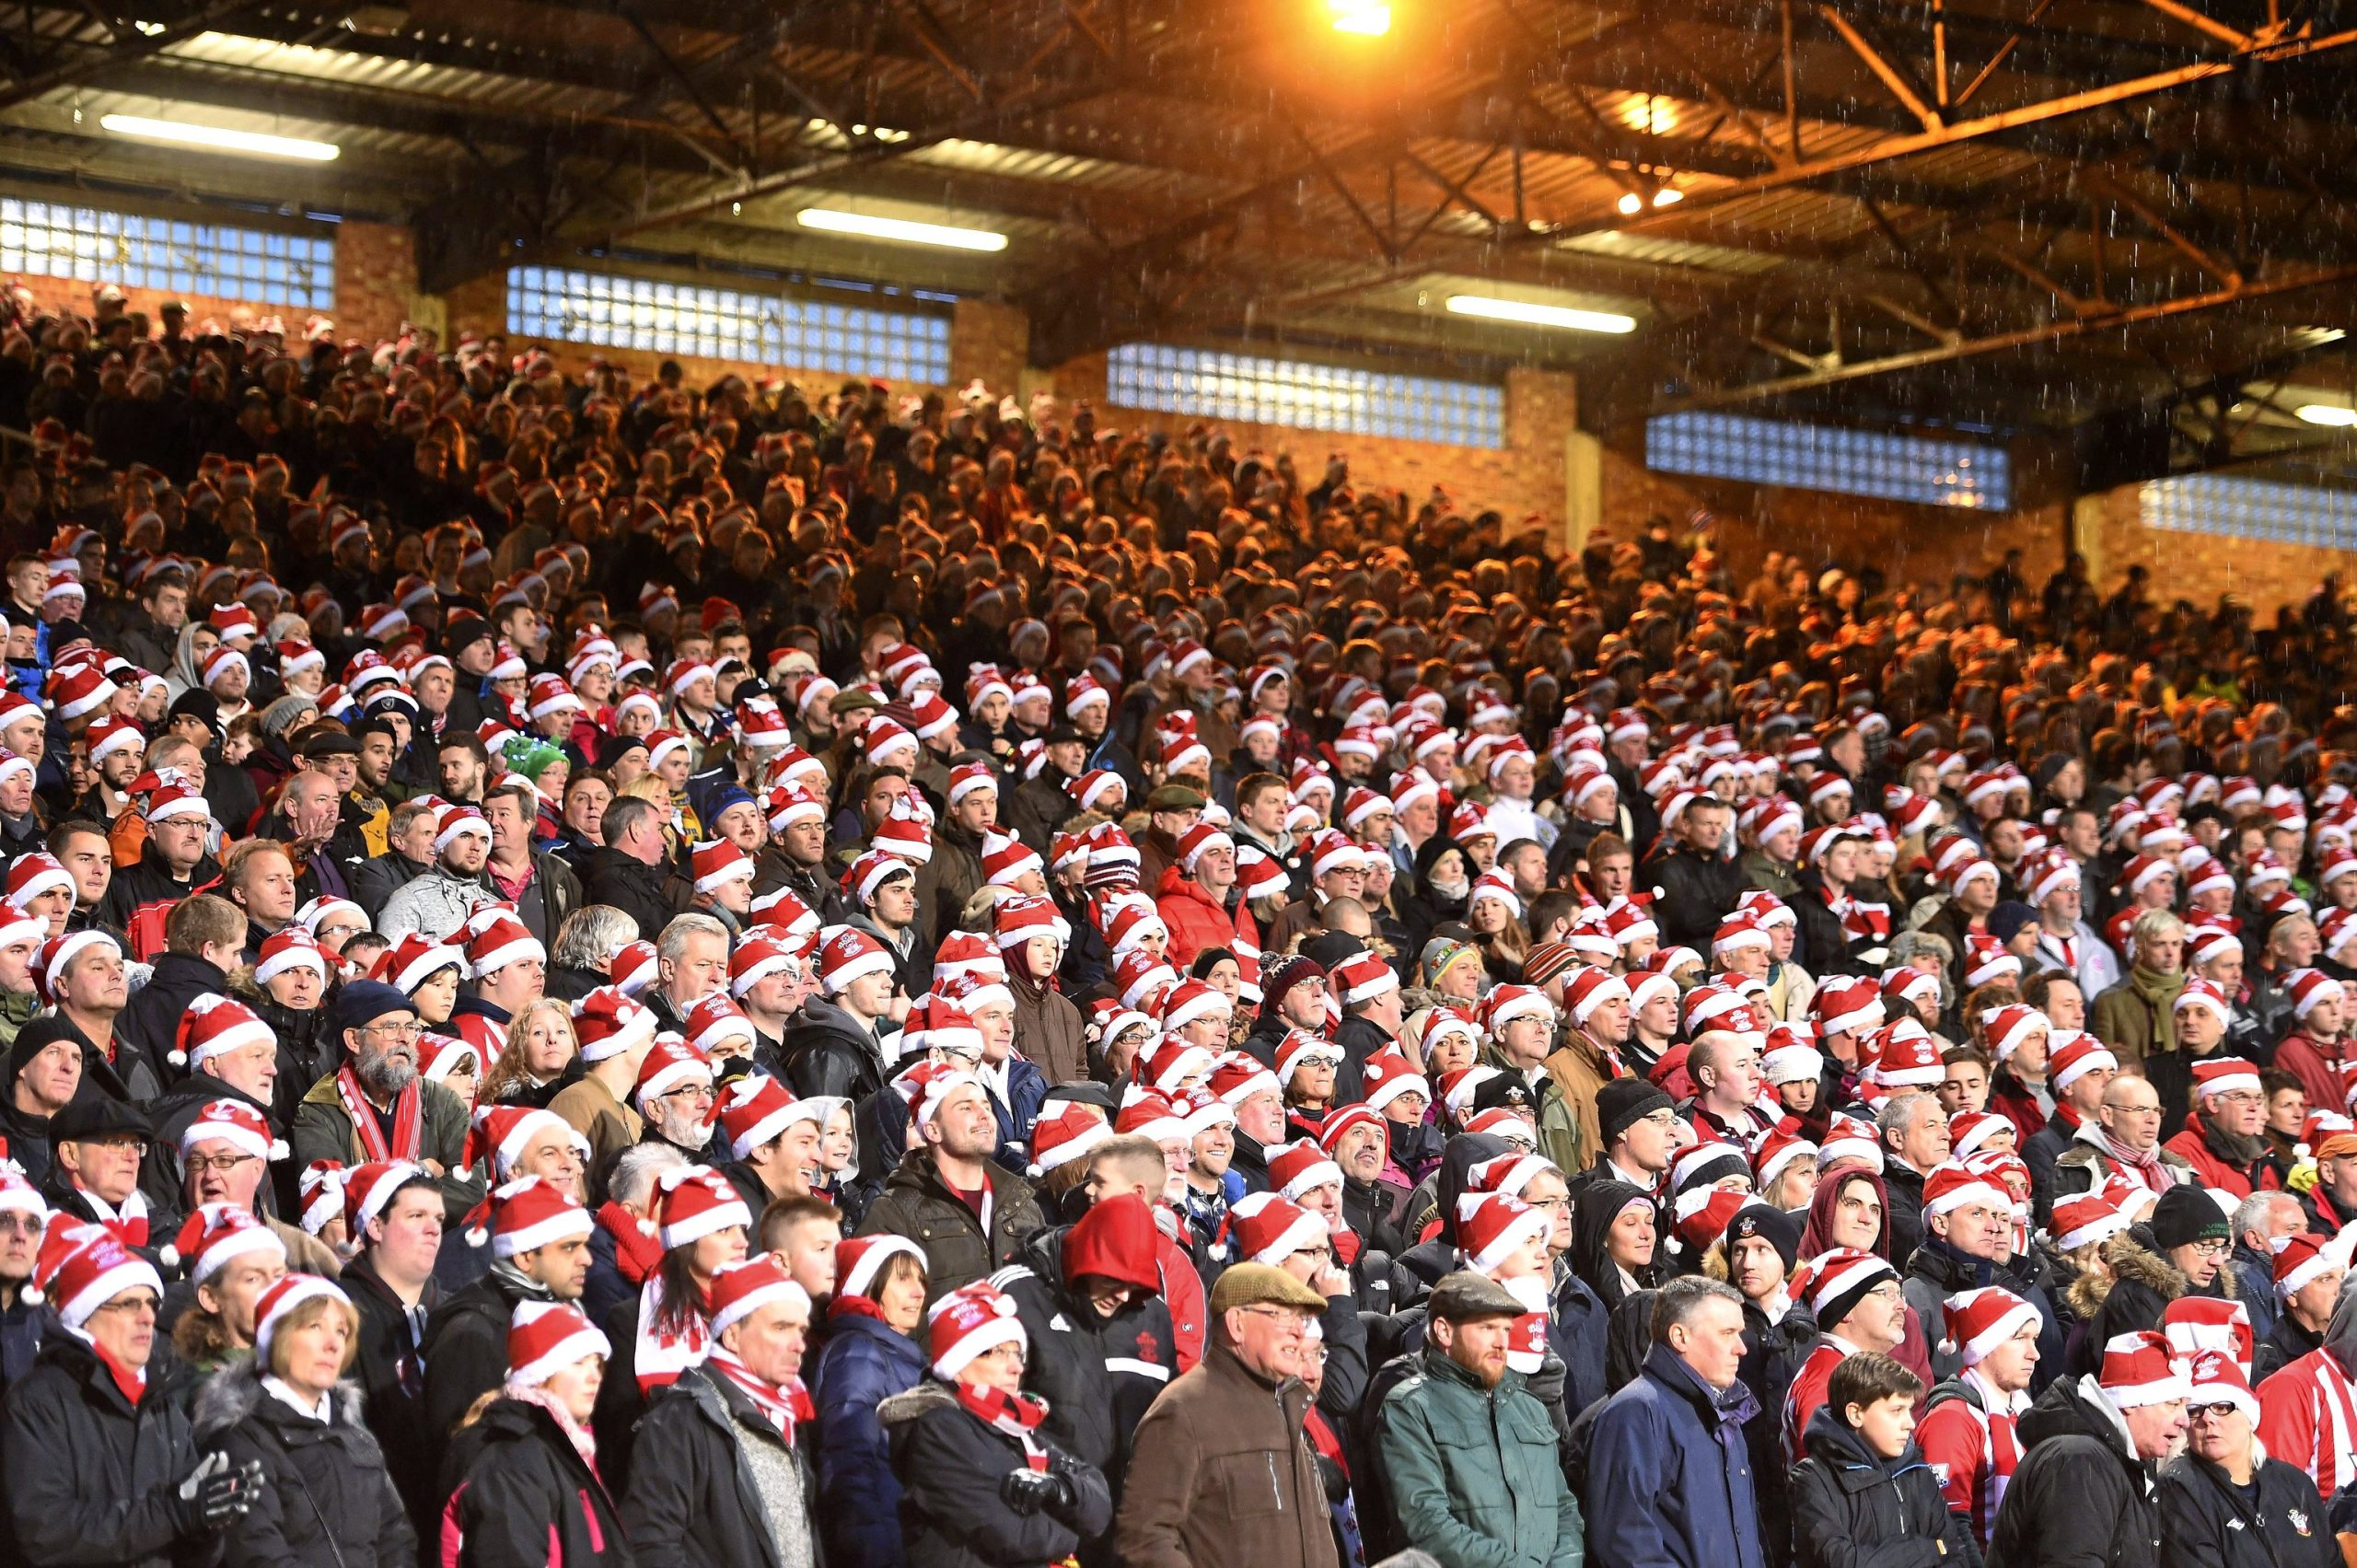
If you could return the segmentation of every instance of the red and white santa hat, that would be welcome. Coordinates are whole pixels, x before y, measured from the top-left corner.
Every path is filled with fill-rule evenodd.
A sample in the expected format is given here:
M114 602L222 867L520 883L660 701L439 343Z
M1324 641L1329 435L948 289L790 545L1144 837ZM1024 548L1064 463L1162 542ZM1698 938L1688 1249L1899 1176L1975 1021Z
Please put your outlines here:
M192 1000L178 1024L173 1049L167 1055L171 1065L194 1071L205 1062L255 1044L276 1045L276 1034L244 1004L215 993L204 993Z
M654 1102L691 1080L701 1078L709 1086L713 1070L710 1056L698 1046L677 1036L658 1033L643 1063L630 1098L643 1113L651 1114Z
M2066 1253L2089 1244L2102 1242L2129 1229L2131 1222L2107 1197L2095 1191L2056 1200L2048 1229L2057 1249Z
M1315 1141L1305 1139L1288 1144L1270 1153L1268 1163L1269 1179L1274 1190L1288 1200L1296 1200L1320 1186L1342 1184L1343 1171Z
M819 950L819 969L821 984L828 996L838 996L861 977L872 974L890 975L895 969L890 953L878 941L852 926L836 926L824 935Z
M795 1121L810 1121L823 1127L829 1106L822 1098L797 1099L773 1077L755 1073L729 1083L717 1105L715 1118L729 1142L733 1158L746 1160L755 1149L772 1141Z
M1515 1251L1535 1237L1548 1236L1552 1223L1547 1214L1501 1191L1461 1196L1457 1221L1458 1260L1461 1265L1485 1274L1505 1262Z
M1923 1212L1926 1215L1945 1214L1964 1206L1977 1204L2009 1216L2012 1211L2011 1195L1965 1166L1952 1159L1934 1167L1924 1180Z
M267 1366L275 1334L297 1308L308 1302L325 1298L342 1303L348 1312L354 1310L350 1298L333 1281L310 1273L287 1273L265 1290L255 1304L254 1355L257 1362Z
M980 1355L1004 1343L1028 1347L1027 1334L1019 1319L1017 1303L986 1279L973 1283L939 1299L930 1307L927 1348L935 1377L954 1384L959 1372Z
M1962 1292L1948 1297L1944 1307L1946 1338L1940 1348L1946 1353L1956 1355L1965 1367L1977 1365L2002 1344L2014 1338L2025 1325L2043 1322L2037 1307L2003 1287L1991 1286Z
M714 1058L725 1053L722 1049L732 1040L741 1041L749 1051L758 1043L758 1030L749 1016L725 993L714 993L691 1007L685 1021L693 1048Z
M101 1225L68 1224L62 1221L50 1225L36 1260L31 1286L21 1294L28 1304L48 1303L69 1329L79 1330L98 1309L125 1292L143 1287L154 1293L160 1302L164 1287L154 1265L128 1249L111 1230Z
M187 1281L192 1285L205 1283L238 1257L261 1254L274 1256L283 1264L286 1259L285 1247L275 1233L246 1207L215 1202L201 1205L188 1215L171 1242L161 1248L158 1256L165 1266L185 1265Z
M812 1306L807 1293L789 1276L770 1255L761 1254L737 1262L723 1265L715 1273L709 1288L710 1315L709 1330L714 1338L761 1308L777 1304L798 1305L807 1315Z
M1036 1178L1087 1154L1115 1134L1109 1123L1097 1108L1074 1100L1063 1100L1048 1105L1032 1128L1029 1174Z
M751 1229L752 1218L748 1207L727 1179L707 1166L696 1165L665 1170L659 1179L659 1241L666 1250L682 1247L734 1225Z
M652 1010L631 998L617 985L598 988L572 1005L572 1016L582 1060L592 1063L625 1053L654 1036L657 1023Z
M611 1356L611 1346L604 1334L592 1325L580 1308L569 1303L524 1300L516 1307L506 1340L510 1369L505 1381L510 1388L535 1388L555 1374L593 1356L602 1360Z
M312 1161L298 1178L299 1220L304 1231L317 1237L330 1220L344 1214L346 1166L339 1160L320 1159Z
M1428 1081L1395 1046L1371 1055L1361 1066L1362 1087L1366 1108L1378 1113L1401 1095L1411 1093L1422 1095L1429 1101L1432 1091Z
M424 1167L408 1161L395 1160L366 1163L343 1171L341 1184L344 1215L350 1241L356 1246L364 1240L366 1224L381 1214L397 1191L406 1182L428 1176Z
M2042 1012L2021 1004L2011 1004L1993 1010L1984 1016L1984 1035L1993 1055L1999 1063L2006 1062L2029 1039L2038 1034L2052 1035L2050 1021Z
M2255 1426L2261 1418L2261 1404L2249 1381L2247 1367L2234 1356L2215 1350L2203 1350L2183 1360L2182 1365L2189 1389L2188 1403L2195 1408L2228 1403L2235 1405Z
M1814 1045L1814 1028L1805 1022L1777 1024L1767 1031L1765 1051L1759 1063L1767 1083L1772 1087L1793 1083L1814 1082L1820 1078L1826 1060Z
M636 940L621 946L609 961L608 971L612 986L628 998L635 1000L659 977L658 953L653 941Z
M740 1002L761 980L790 969L799 972L799 958L772 934L758 929L747 933L736 947L730 959L730 991Z
M464 951L472 974L480 979L520 961L547 962L547 951L515 914L501 906L488 905L478 911L467 923L468 938Z
M2259 1071L2256 1064L2243 1058L2228 1056L2199 1060L2192 1065L2193 1087L2198 1098L2205 1101L2242 1090L2257 1095L2262 1092ZM2188 983L2204 985L2208 983L2198 980Z
M526 1176L494 1188L466 1218L468 1239L479 1247L488 1240L495 1259L508 1260L572 1236L590 1234L595 1223L587 1211L564 1191L538 1176ZM387 1195L399 1182L389 1182Z
M2095 1036L2076 1030L2055 1030L2051 1032L2049 1063L2049 1090L2058 1095L2086 1072L2096 1070L2118 1071L2118 1058Z
M1945 1077L1939 1044L1922 1025L1910 1018L1901 1018L1881 1032L1874 1073L1875 1082L1887 1089L1936 1087Z
M986 885L1014 890L1028 873L1045 871L1040 856L1020 839L992 829L984 831L982 848L979 859Z
M2255 1353L2255 1333L2247 1309L2241 1301L2188 1295L2169 1302L2164 1309L2159 1329L2180 1364L2203 1352L2216 1352L2234 1356L2246 1376L2250 1372Z
M6 902L19 913L29 907L33 900L49 891L61 889L71 893L76 887L71 875L54 857L43 852L34 851L18 856L9 866L5 882Z
M1372 1002L1400 988L1398 974L1383 958L1368 950L1347 956L1333 966L1329 973L1330 993L1343 1005L1357 1005Z
M288 1145L273 1137L265 1113L247 1101L224 1098L205 1102L180 1136L180 1150L183 1156L200 1142L225 1141L245 1153L268 1162L287 1158Z
M1279 1267L1296 1251L1329 1243L1330 1230L1325 1219L1272 1192L1257 1192L1241 1199L1230 1210L1230 1234L1237 1243L1237 1260Z
M2290 1236L2273 1257L2273 1288L2279 1299L2287 1303L2295 1293L2332 1270L2346 1268L2346 1259L2339 1254L2345 1249L2327 1249L2328 1238L2305 1232Z
M255 983L261 985L293 969L308 967L319 975L323 984L331 978L331 958L310 931L298 924L290 924L267 938L261 947L254 973Z
M2316 1006L2326 1001L2341 999L2346 993L2340 982L2316 969L2304 969L2293 971L2285 977L2284 984L2293 998L2294 1016L2303 1019Z
M926 1260L923 1250L910 1239L887 1233L843 1239L835 1250L837 1275L835 1300L850 1297L869 1298L886 1264L895 1256L909 1256L923 1267Z
M471 1169L487 1156L493 1162L490 1174L495 1181L505 1179L529 1143L545 1132L557 1132L587 1155L587 1142L561 1118L548 1110L522 1105L492 1104L480 1107L473 1113L461 1161Z
M2199 1007L2210 1011L2223 1027L2231 1023L2231 1006L2222 989L2209 980L2195 976L2188 979L2171 1008L2174 1014ZM2256 1088L2256 1065L2244 1062L2243 1066L2248 1069L2255 1082L2248 1086L2236 1085ZM2214 1064L2204 1061L2196 1064L2197 1084L2201 1079L2201 1068ZM2223 1093L2227 1091L2204 1089L2204 1093Z
M881 855L902 868L927 864L932 857L934 826L928 816L910 804L920 797L904 794L872 834L869 855ZM863 901L872 894L863 893Z
M2153 1330L2142 1330L2111 1337L2105 1345L2097 1382L2113 1407L2120 1411L2189 1399L2190 1384L2176 1365L2171 1347L2162 1333Z
M1951 1158L1961 1162L1989 1147L1992 1139L2018 1132L2014 1123L2004 1116L1994 1112L1959 1111L1950 1119Z
M379 955L371 970L369 977L389 983L406 993L412 993L440 970L454 968L465 973L465 956L458 947L448 946L417 930L403 935Z

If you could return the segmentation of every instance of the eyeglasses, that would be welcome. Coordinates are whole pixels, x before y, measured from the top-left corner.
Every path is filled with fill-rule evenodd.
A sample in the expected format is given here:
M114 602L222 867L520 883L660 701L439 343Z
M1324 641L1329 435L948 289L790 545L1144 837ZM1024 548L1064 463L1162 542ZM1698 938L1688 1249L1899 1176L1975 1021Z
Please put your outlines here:
M1331 1260L1334 1255L1332 1247L1329 1245L1321 1245L1314 1247L1300 1248L1295 1249L1294 1256L1305 1256L1323 1260Z
M249 1154L231 1154L210 1156L191 1156L185 1160L185 1167L190 1174L201 1174L208 1170L226 1175L240 1166L259 1157Z
M373 1024L366 1026L363 1032L400 1040L416 1040L425 1033L425 1028L421 1024L412 1022L402 1024Z
M2221 1257L2229 1250L2230 1243L2225 1238L2201 1239L2189 1244L2191 1250L2199 1256L2207 1257Z
M1525 1202L1531 1208L1554 1214L1570 1213L1573 1202L1567 1196L1542 1200L1525 1199Z
M1298 1310L1271 1306L1256 1305L1236 1308L1248 1314L1272 1318L1290 1337L1298 1337L1306 1333L1310 1320Z
M694 1102L709 1102L716 1098L716 1091L709 1085L690 1085L664 1092L659 1098L664 1099Z
M2233 1401L2223 1401L2217 1403L2202 1405L2189 1405L2188 1411L2189 1420L2199 1420L2203 1418L2223 1419L2238 1409Z
M144 1293L134 1295L125 1295L106 1303L94 1309L93 1316L100 1314L137 1317L143 1315L153 1318L159 1309L159 1301L155 1295Z

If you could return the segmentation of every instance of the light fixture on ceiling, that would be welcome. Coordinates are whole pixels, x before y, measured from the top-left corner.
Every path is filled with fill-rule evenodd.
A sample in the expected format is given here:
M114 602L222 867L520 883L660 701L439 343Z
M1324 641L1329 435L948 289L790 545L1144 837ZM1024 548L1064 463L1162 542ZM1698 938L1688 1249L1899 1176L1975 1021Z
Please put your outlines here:
M1392 18L1391 6L1377 0L1327 0L1333 30L1363 36L1377 37L1389 33Z
M1655 191L1652 199L1652 204L1657 208L1671 206L1683 200L1683 192L1673 186L1664 185Z
M2309 403L2298 406L2294 412L2301 420L2313 424L2335 427L2357 427L2357 408L2342 404Z
M1618 313L1537 304L1478 295L1452 295L1446 299L1446 308L1450 313L1525 325L1609 334L1624 334L1633 331L1638 324L1633 317Z
M1645 203L1643 198L1635 192L1629 192L1623 193L1618 200L1616 205L1619 212L1625 215L1634 215L1643 211Z
M1005 250L1008 242L1006 235L993 231L882 217L828 208L802 208L796 216L803 226L832 234L973 251L993 252Z
M244 155L317 162L330 162L341 157L337 144L180 122L120 114L101 115L100 128L117 135Z

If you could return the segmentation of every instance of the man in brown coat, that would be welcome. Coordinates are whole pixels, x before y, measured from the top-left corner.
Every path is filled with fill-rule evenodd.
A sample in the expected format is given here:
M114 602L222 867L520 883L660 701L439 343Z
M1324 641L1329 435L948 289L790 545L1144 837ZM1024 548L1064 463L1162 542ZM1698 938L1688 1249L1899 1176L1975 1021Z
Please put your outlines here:
M1320 1472L1303 1424L1312 1398L1301 1376L1309 1329L1327 1307L1317 1293L1276 1268L1247 1261L1231 1267L1215 1282L1210 1303L1216 1338L1202 1362L1170 1384L1137 1425L1125 1492L1116 1523L1116 1555L1129 1568L1336 1568L1337 1557Z

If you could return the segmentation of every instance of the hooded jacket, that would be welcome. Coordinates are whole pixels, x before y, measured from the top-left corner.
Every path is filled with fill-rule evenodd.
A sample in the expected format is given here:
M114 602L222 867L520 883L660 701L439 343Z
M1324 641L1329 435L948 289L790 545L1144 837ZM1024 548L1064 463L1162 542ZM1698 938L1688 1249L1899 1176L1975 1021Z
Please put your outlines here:
M1177 1374L1176 1337L1168 1307L1159 1295L1158 1231L1143 1198L1099 1202L1073 1225L1040 1232L1024 1245L1017 1262L990 1276L1015 1301L1030 1346L1022 1386L1050 1408L1039 1435L1118 1479L1127 1470L1129 1436L1146 1410ZM1108 1318L1098 1315L1079 1283L1089 1276L1115 1279L1138 1287L1139 1294Z
M2235 1274L2223 1260L2211 1286L2195 1292L2185 1273L2151 1245L2151 1232L2140 1225L2105 1243L2101 1254L2112 1272L2107 1284L2099 1278L2080 1282L2079 1297L2092 1307L2071 1368L2073 1372L2094 1371L2101 1357L2102 1347L2117 1335L2145 1330L2158 1330L2168 1303L2190 1293L2234 1300L2235 1288Z
M1856 1430L1841 1420L1828 1403L1816 1411L1805 1434L1807 1457L1793 1469L1789 1492L1797 1568L1939 1568L1977 1563L1979 1553L1962 1524L1947 1508L1935 1473L1911 1442L1897 1458L1887 1459L1872 1451Z
M1432 1180L1438 1232L1428 1239L1418 1239L1396 1261L1429 1287L1456 1269L1456 1212L1457 1201L1469 1183L1471 1166L1508 1152L1507 1143L1490 1134L1467 1134L1453 1136L1445 1144L1439 1167ZM1427 1221L1411 1193L1401 1228L1413 1240Z
M1986 1559L1989 1568L2061 1568L2099 1563L2114 1568L2158 1568L2161 1536L2152 1466L2134 1453L2124 1422L2093 1377L2057 1379L2021 1419L2016 1431L2025 1450L1992 1525Z
M194 1432L201 1449L224 1453L233 1465L259 1462L264 1478L249 1512L222 1533L226 1562L250 1568L404 1568L415 1560L415 1538L376 1439L362 1419L362 1392L348 1380L333 1390L327 1422L307 1416L264 1388L259 1365L249 1359L207 1381L195 1400Z
M1053 986L1032 981L1022 972L1022 961L1018 955L1009 954L1008 984L1016 1005L1015 1048L1044 1074L1051 1086L1081 1081L1088 1076L1088 1062L1083 1019L1075 1005Z

